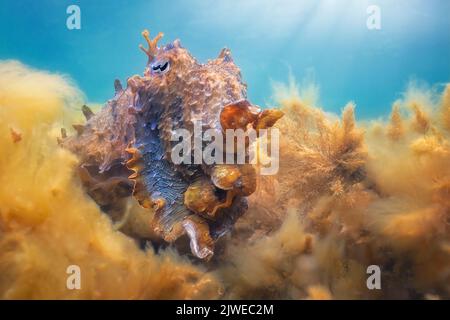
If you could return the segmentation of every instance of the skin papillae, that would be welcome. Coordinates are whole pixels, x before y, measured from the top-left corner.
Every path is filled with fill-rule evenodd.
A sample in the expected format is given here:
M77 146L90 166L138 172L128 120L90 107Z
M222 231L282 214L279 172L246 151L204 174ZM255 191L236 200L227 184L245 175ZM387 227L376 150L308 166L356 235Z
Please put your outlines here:
M240 71L233 61L229 50L223 49L217 58L204 64L199 63L177 40L162 47L157 47L157 42L162 36L161 32L152 41L147 30L142 33L149 48L140 47L148 55L148 63L143 76L136 75L129 78L125 89L116 79L114 97L95 115L84 105L83 112L87 119L86 125L74 125L78 134L67 137L64 130L60 142L62 146L77 154L81 160L80 177L90 196L105 210L120 206L120 200L133 194L143 207L153 209L155 213L148 225L163 241L173 242L183 235L188 235L192 252L197 258L208 259L214 254L214 242L232 228L237 219L247 210L246 197L253 193L256 187L256 171L251 164L174 164L171 157L172 148L180 141L171 141L171 134L178 129L185 129L194 132L194 123L200 120L202 133L209 128L224 136L225 129L259 129L271 127L283 114L277 110L261 110L247 101L246 86L242 81ZM226 150L224 138L222 153Z

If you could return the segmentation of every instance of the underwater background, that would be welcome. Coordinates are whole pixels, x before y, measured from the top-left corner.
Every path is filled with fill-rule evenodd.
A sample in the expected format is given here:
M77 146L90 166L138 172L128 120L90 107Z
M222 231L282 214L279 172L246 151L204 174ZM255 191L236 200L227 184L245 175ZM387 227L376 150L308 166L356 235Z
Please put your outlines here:
M0 298L5 299L316 299L450 299L450 28L449 1L167 1L44 1L1 1L0 6ZM177 38L201 62L217 57L222 47L229 47L249 89L249 100L262 106L275 106L285 113L275 126L280 130L280 169L276 175L259 177L257 190L249 199L249 208L231 233L221 239L212 261L201 261L170 246L154 247L147 223L155 212L141 208L133 198L127 199L126 211L119 221L112 219L86 194L77 172L80 158L57 143L63 126L69 135L77 134L70 126L85 121L80 107L86 103L96 112L114 93L113 80L143 73L147 58L138 48L145 27L154 35L160 31L165 33L162 44ZM66 7L72 3L81 6L81 30L66 29ZM67 266L78 265L82 271L81 290L67 290ZM381 30L367 30L367 7L373 3L381 8ZM366 282L369 265L379 265L382 272L381 290L369 290ZM135 238L149 239L145 246Z
M16 59L34 67L70 75L86 95L89 101L101 103L110 98L113 79L118 78L123 82L131 75L141 73L146 60L136 46L142 42L140 32L147 27L153 33L164 32L163 44L178 38L200 62L215 58L223 47L230 48L248 86L249 99L260 106L273 105L271 81L286 81L290 73L299 80L314 81L320 88L320 102L328 111L339 112L349 100L356 102L358 118L371 118L388 115L390 103L398 98L411 80L423 81L430 85L442 84L449 80L450 68L450 18L450 3L445 0L399 0L395 1L337 0L281 0L211 1L207 0L137 1L98 1L43 0L39 1L2 1L0 5L0 59ZM66 29L66 7L75 3L81 7L81 30ZM369 30L366 26L368 5L381 6L381 30Z

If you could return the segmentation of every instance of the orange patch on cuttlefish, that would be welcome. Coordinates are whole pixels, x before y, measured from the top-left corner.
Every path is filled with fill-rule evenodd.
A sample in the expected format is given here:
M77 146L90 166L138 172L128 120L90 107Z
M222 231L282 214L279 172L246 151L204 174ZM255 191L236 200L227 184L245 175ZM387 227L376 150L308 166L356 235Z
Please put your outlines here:
M250 123L254 129L264 129L272 127L284 114L283 112L277 109L268 109L262 110L258 107L251 104L246 100L242 100L225 106L221 112L220 117L220 122L223 130L232 129L241 129L246 130Z
M251 105L247 100L242 100L225 106L221 112L220 117L220 122L223 130L232 129L241 129L246 130L248 123L253 123L257 120L260 109L256 107Z

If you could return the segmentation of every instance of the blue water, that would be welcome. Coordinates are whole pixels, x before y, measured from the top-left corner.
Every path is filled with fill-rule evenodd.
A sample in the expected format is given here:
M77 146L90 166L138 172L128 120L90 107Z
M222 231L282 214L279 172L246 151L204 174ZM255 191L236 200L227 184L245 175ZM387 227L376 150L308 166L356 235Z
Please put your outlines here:
M282 1L270 0L213 1L207 0L136 1L114 0L41 0L37 1L0 0L0 59L17 59L31 66L70 75L86 95L88 101L102 102L113 96L113 79L119 78L125 81L126 77L143 72L147 57L138 49L138 44L143 42L140 33L144 28L150 29L152 35L159 31L165 32L164 42L180 38L183 45L201 61L216 57L222 47L226 46L232 49L234 59L241 69L248 86L250 101L260 105L267 105L271 103L273 81L287 81L290 71L299 81L307 75L312 76L320 87L320 104L325 110L339 112L350 99L357 104L358 118L385 116L389 111L392 102L401 96L409 81L416 79L434 86L450 81L450 0L387 0L383 1L347 0L286 0ZM81 7L81 30L68 30L66 26L66 7L75 3ZM366 26L368 4L380 5L381 13L381 30L368 30Z

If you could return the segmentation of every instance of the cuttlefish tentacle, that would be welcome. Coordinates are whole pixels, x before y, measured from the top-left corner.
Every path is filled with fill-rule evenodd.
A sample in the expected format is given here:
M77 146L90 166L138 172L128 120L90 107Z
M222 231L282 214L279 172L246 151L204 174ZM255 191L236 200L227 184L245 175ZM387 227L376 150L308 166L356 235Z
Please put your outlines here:
M209 219L214 219L213 209L220 201L216 194L216 188L213 184L208 178L204 177L204 178L199 179L190 184L184 194L184 203L186 207L195 213L203 216Z
M191 215L174 224L170 232L166 233L163 240L172 243L186 233L190 240L191 251L197 258L208 260L214 255L214 242L210 234L210 229L206 220L198 215Z
M214 242L212 238L211 238L209 226L205 219L201 217L196 215L191 216L187 217L183 220L182 225L185 231L190 239L190 245L192 253L196 256L201 259L209 260L213 256L214 252Z
M184 203L191 211L208 219L215 220L218 210L228 208L232 205L235 196L247 196L253 193L256 187L256 172L252 165L230 165L220 164L212 167L211 172L211 179L205 177L197 180L191 184L189 186L184 194ZM225 191L225 199L219 199L217 192L220 190Z
M248 123L253 123L257 120L260 109L252 105L246 100L241 100L234 103L224 106L220 114L220 120L221 126L223 130L232 129L241 129L246 130Z
M251 194L255 191L256 187L256 171L251 164L231 165L219 164L214 166L211 170L211 180L215 186L223 190L234 190L238 194L243 196L247 196Z
M259 113L257 119L253 125L255 129L259 130L260 129L264 129L271 128L279 119L283 117L284 113L280 110L276 109L266 109Z
M218 210L221 209L230 207L233 201L234 197L238 194L237 189L240 185L242 175L237 165L226 165L218 164L213 167L211 173L211 180L216 187L222 190L226 190L226 197L224 202L220 202L215 205L210 214L210 215L215 216Z
M234 165L215 165L211 171L211 178L203 177L191 183L184 194L184 203L186 207L195 213L209 219L215 220L217 211L222 208L227 208L231 205L235 195L238 194L235 189L242 184L240 183L241 173L238 167ZM218 196L216 192L220 190L226 191L226 197L224 202Z
M220 116L220 122L223 130L232 129L241 129L246 130L250 124L255 129L264 129L272 127L284 114L281 110L275 109L268 109L262 110L258 107L250 104L247 100L242 100L237 102L227 105L222 109Z
M236 187L236 183L237 184L242 175L237 165L217 164L212 167L211 172L211 180L216 187L223 190L230 190Z
M235 196L247 196L253 193L256 188L256 172L252 165L247 164L241 165L233 165L219 164L212 167L210 173L212 179L203 178L191 184L185 192L184 203L189 209L196 213L211 219L215 218L219 209L228 208L232 205ZM226 195L225 200L221 200L215 195L217 190L225 191Z
M213 209L210 215L215 216L217 212L219 209L228 208L232 205L234 198L237 194L237 192L233 190L232 190L227 191L227 192L225 201L216 205Z
M217 210L230 207L232 205L233 201L236 196L247 196L253 193L256 189L256 172L253 166L249 164L244 164L239 166L233 165L216 165L213 169L211 179L216 186L224 190L227 190L225 201L216 205L210 215L215 216Z

